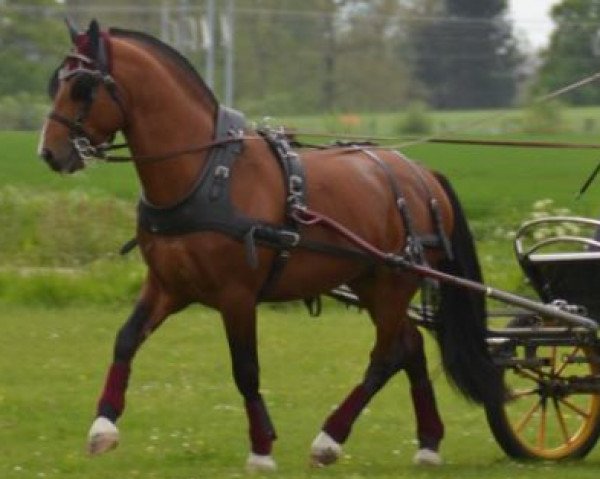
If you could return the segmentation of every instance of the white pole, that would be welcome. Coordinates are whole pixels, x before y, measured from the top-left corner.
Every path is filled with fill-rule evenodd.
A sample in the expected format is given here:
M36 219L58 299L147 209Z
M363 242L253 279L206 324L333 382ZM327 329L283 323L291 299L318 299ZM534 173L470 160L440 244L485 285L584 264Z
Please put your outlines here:
M230 107L233 107L234 97L234 62L235 56L234 17L235 13L234 8L234 4L235 0L227 0L227 3L225 13L221 18L223 44L225 52L225 70L224 74L225 80L225 85L224 104Z
M206 47L206 70L204 74L204 78L207 84L210 88L214 88L215 64L215 21L216 17L215 12L216 9L215 4L215 0L206 0L206 29L207 29L205 38L208 39Z

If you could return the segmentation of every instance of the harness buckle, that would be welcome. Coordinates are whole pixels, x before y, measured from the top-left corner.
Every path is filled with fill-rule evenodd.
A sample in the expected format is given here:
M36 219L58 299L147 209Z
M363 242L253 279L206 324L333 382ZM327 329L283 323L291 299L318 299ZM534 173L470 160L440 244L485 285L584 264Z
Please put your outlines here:
M301 176L295 174L291 174L288 181L289 189L289 196L288 201L291 203L295 203L300 202L301 197L303 192L303 180Z
M227 179L229 176L230 171L228 167L223 165L219 165L215 168L214 173L214 177L217 178Z
M284 241L287 246L294 247L298 246L300 242L300 234L297 232L286 230L282 230L278 233L283 243Z
M244 135L244 130L241 128L232 128L227 131L227 135L231 138L235 140L239 140L243 139Z

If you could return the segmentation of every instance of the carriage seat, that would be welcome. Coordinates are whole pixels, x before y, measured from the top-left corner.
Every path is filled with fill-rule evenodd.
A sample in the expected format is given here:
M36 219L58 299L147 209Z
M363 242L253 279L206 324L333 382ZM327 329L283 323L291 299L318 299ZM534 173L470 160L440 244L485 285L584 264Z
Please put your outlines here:
M584 314L600 322L600 242L595 239L596 232L600 226L600 221L586 218L576 217L555 216L538 219L523 224L516 233L514 246L516 255L520 265L528 280L543 302L547 303L558 300L564 301L570 305L581 307Z

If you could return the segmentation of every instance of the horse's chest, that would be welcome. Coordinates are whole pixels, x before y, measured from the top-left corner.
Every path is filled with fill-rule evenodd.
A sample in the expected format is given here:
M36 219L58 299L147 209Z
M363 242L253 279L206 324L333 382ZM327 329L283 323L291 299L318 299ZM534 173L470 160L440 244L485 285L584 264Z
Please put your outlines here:
M223 276L225 271L230 270L231 252L225 255L220 245L225 241L220 235L213 233L204 233L178 238L168 238L154 237L142 245L142 252L149 269L172 294L188 301L200 302L210 306L215 303L217 294L224 282ZM233 244L234 249L238 249L239 245Z

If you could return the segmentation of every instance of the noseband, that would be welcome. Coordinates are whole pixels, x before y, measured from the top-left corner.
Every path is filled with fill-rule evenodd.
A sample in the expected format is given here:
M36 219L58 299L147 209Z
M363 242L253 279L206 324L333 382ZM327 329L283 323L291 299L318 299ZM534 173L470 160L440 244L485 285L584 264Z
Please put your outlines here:
M103 61L95 61L89 57L80 53L72 52L66 56L63 68L58 73L58 80L67 80L82 75L89 75L95 80L90 95L82 104L74 119L67 118L54 110L48 114L48 118L61 124L69 130L69 138L74 150L82 161L105 158L105 152L122 145L112 145L115 134L111 135L106 141L95 145L91 134L85 129L84 125L96 97L99 85L103 85L111 98L118 106L124 121L126 118L125 109L118 91L117 84ZM74 63L75 67L70 67L69 63Z

